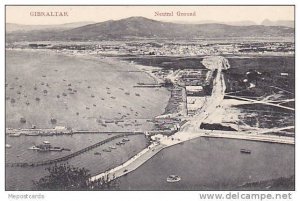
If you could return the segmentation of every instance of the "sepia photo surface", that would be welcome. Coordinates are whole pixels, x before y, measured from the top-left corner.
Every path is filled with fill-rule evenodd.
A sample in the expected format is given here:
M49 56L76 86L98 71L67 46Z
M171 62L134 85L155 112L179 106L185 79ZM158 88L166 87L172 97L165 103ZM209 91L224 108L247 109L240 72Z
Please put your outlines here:
M295 49L294 6L14 6L6 6L5 37L5 190L10 191L34 190L38 191L143 190L156 191L181 190L185 191L230 190L295 190Z

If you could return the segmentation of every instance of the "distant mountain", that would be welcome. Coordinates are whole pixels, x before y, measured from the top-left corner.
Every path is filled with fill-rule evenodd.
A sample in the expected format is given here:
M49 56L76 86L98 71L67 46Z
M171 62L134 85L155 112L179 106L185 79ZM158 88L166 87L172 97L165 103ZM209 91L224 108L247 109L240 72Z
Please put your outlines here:
M208 20L205 20L201 21L192 22L182 21L176 21L173 23L186 24L221 24L237 26L244 26L257 25L255 22L251 21L236 21L226 22L220 21Z
M94 23L96 22L81 22L71 23L52 25L24 25L12 23L6 23L6 32L9 33L18 31L29 32L27 31L45 30L65 30L79 27Z
M270 37L289 36L293 36L294 32L293 28L278 26L279 27L271 26L254 25L248 26L237 26L213 23L205 24L179 24L168 22L157 21L141 17L131 17L126 19L116 20L111 20L99 23L96 23L65 30L37 31L13 33L7 35L7 40L27 40L31 41L38 40L100 40L115 39L138 38L156 38L179 39L206 38L246 37Z
M285 20L271 21L267 19L265 19L261 24L261 25L270 26L282 26L294 28L294 21L290 20Z
M224 22L224 24L236 26L248 26L257 25L255 22L251 21L247 20L249 21L240 21L228 22Z

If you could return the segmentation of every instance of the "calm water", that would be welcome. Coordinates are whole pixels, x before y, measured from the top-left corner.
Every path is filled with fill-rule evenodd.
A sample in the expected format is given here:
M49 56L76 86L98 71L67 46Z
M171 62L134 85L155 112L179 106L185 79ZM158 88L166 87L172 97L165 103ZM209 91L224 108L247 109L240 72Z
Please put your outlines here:
M266 143L245 141L218 139L206 139L200 138L189 142L185 142L183 145L177 145L163 150L135 171L119 179L119 189L124 190L224 190L235 189L240 185L246 182L251 182L281 177L288 177L294 174L294 146ZM167 183L166 178L172 174L176 174L181 177L181 181L176 183ZM252 149L252 154L240 154L240 148Z
M11 144L12 148L6 150L6 160L10 162L27 161L38 161L57 158L70 153L71 152L54 152L42 153L31 150L28 150L28 146L32 146L33 143L40 142L44 140L50 141L53 145L67 147L74 151L82 149L82 148L103 140L114 135L98 134L78 134L71 136L34 137L30 136L25 137L7 137L7 143ZM84 167L89 170L91 175L94 175L105 171L121 164L142 150L146 145L146 140L143 134L134 136L129 136L130 141L120 147L114 144L122 139L122 138L117 139L83 154L68 160L68 163L77 167ZM36 180L48 174L44 169L50 166L40 166L38 167L28 167L24 168L18 167L6 167L6 190L32 190L32 180ZM103 152L102 150L112 145L116 146L117 149L113 149L112 152ZM94 155L94 152L100 152L102 156ZM15 157L19 154L19 157Z
M59 152L52 152L42 153L32 150L27 149L34 145L38 145L43 143L43 141L47 141L51 142L51 145L54 146L68 148L73 152L77 151L90 145L103 140L110 137L114 135L100 134L75 134L70 136L66 135L62 136L30 136L10 137L6 137L6 143L12 145L12 147L6 150L6 162L34 162L58 158L69 154L71 153L67 151Z
M136 126L124 126L114 124L104 127L96 120L102 120L119 118L128 119L150 119L163 113L169 99L170 93L166 88L149 88L133 87L141 82L149 83L153 83L153 78L142 72L134 72L138 70L133 65L123 62L113 60L88 57L82 57L68 56L47 51L18 51L12 50L6 52L6 112L6 126L13 128L31 128L33 124L38 128L51 128L55 126L60 126L70 127L76 130L99 130L114 131L137 130ZM51 118L58 120L56 125L51 124ZM21 117L26 118L26 123L19 122ZM36 98L40 99L38 102ZM15 103L11 102L13 99Z

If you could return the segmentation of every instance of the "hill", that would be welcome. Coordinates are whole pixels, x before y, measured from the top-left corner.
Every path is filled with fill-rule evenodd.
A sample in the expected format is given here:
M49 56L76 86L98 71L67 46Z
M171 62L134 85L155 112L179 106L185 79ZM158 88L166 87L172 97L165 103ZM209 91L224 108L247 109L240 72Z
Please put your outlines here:
M72 23L49 25L27 25L12 23L6 23L6 33L19 32L25 32L39 30L64 30L71 29L83 26L90 24L92 24L95 22L75 22L77 23Z
M26 33L22 32L6 34L9 41L22 40L34 41L35 40L98 40L115 39L138 38L156 38L179 39L202 38L213 38L236 37L277 37L294 36L294 29L292 28L281 26L266 26L262 25L238 26L214 23L204 24L179 24L168 22L157 21L141 17L132 17L124 19L118 20L113 20L81 26L76 28L64 30L51 30L49 31L45 30L37 31L37 30Z
M289 20L285 20L271 21L267 19L265 19L261 24L261 25L270 26L283 26L287 27L294 28L294 21Z

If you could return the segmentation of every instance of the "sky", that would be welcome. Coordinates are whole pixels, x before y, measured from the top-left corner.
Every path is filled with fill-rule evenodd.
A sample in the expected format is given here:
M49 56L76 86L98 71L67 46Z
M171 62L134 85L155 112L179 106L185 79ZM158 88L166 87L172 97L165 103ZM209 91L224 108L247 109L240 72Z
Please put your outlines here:
M263 20L268 19L272 21L283 20L294 20L294 6L6 6L6 23L12 23L34 25L39 25L62 24L67 23L88 21L93 22L100 22L108 20L115 20L135 16L141 16L152 19L161 21L178 22L184 22L195 23L203 21L231 22L242 21L252 21L258 24L260 24ZM61 17L47 16L32 16L30 15L35 12L67 12L68 16ZM176 16L177 11L184 12L195 12L197 16ZM155 16L155 12L172 12L173 10L174 16Z

